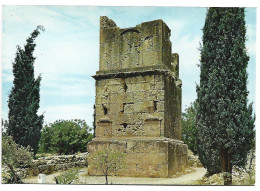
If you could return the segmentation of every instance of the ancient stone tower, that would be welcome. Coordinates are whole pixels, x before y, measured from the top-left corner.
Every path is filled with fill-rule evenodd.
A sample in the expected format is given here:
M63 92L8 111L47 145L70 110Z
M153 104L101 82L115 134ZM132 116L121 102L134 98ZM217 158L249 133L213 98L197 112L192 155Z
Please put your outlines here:
M122 29L116 26L115 22L102 15L100 19L100 56L99 69L94 77L96 81L96 119L95 117L96 128L95 133L96 137L88 145L88 150L90 155L98 151L106 149L115 150L120 150L126 154L126 167L117 175L124 176L167 177L181 170L187 166L187 147L181 140L181 81L179 78L179 59L178 54L171 54L170 30L166 24L161 20L157 20L140 24L135 27ZM93 175L100 174L94 168L89 168L89 174Z

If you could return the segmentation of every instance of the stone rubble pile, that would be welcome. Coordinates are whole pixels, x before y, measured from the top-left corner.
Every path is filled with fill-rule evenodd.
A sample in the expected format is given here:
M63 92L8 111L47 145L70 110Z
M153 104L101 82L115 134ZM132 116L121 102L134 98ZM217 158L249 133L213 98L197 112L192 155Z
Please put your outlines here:
M242 170L238 171L233 171L232 174L232 185L248 185L250 181L250 175L246 171ZM221 173L217 174L215 174L209 177L205 177L203 178L204 184L209 185L224 185L224 183L223 174ZM252 176L251 179L253 179Z
M202 165L200 161L198 156L193 154L194 153L190 150L188 150L188 163L189 167L202 167Z
M248 156L248 162L245 168L233 167L232 176L232 185L254 185L255 183L255 160L254 153L250 152ZM205 176L202 181L203 181L203 184L212 185L224 185L224 183L223 174L221 173L217 174L215 174L209 177L207 177ZM252 160L252 161L249 160L253 159Z
M80 167L85 167L88 165L87 162L87 154L89 153L85 152L87 153L83 153L71 155L60 155L56 156L42 157L36 160L33 160L31 164L28 168L16 168L17 175L22 178L24 178L28 176L36 176L41 173L46 174L51 174L54 172L71 168ZM2 168L2 173L4 173L8 171L8 169L3 167Z

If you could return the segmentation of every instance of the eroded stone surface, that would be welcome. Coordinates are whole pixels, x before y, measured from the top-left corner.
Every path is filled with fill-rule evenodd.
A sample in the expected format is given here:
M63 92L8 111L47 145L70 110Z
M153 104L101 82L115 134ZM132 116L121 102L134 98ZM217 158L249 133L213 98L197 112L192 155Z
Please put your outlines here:
M134 176L165 177L170 176L176 172L181 170L187 166L187 146L180 141L181 137L181 81L179 78L179 57L177 53L171 54L170 30L166 24L161 20L146 22L131 28L121 29L110 19L106 17L100 17L100 57L99 70L94 77L96 82L95 126L96 124L95 137L88 147L90 155L105 148L114 149L122 149L126 154L127 167L118 174L121 176ZM94 175L100 173L93 169L89 168L89 173Z
M51 174L54 172L71 168L80 167L86 167L87 165L87 157L88 153L78 153L80 154L68 155L62 155L46 157L42 157L36 160L33 160L31 164L27 167L23 168L16 168L15 170L17 174L20 178L24 178L28 176L36 176L41 173L47 174ZM2 169L2 173L7 172L9 169L5 167Z
M89 143L88 148L90 153L98 152L106 149L119 150L126 153L126 167L119 171L117 175L123 176L144 177L167 177L172 175L179 171L183 171L187 166L187 145L175 140L171 139L162 139L160 138L156 139L139 139L113 140L109 139L107 140L97 139ZM96 169L89 167L89 171L88 171L90 175L102 175L102 173ZM91 159L89 159L87 163L91 163Z

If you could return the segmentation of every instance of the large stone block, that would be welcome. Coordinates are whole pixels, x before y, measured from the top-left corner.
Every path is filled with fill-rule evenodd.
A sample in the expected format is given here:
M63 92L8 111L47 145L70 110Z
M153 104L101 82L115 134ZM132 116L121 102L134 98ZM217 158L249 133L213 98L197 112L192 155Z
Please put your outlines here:
M150 22L146 22L131 28L121 29L116 26L114 22L106 17L101 17L100 36L100 71L112 70L114 71L123 69L134 68L138 68L146 66L152 66L158 64L164 64L168 65L167 61L169 60L166 56L164 59L163 55L168 55L171 48L171 44L169 40L170 34L170 30L165 23L161 20L157 20Z
M155 139L147 139L139 140L135 139L119 140L109 140L95 139L89 143L88 148L90 154L88 156L88 163L91 163L91 157L92 153L100 152L108 148L111 152L119 150L126 154L125 161L124 159L125 168L117 172L117 176L144 177L167 177L171 176L177 172L184 170L187 166L187 154L185 151L186 147L183 143L177 142L173 140L167 140L159 139L153 138ZM90 175L102 175L102 172L98 168L94 168L90 166L88 170ZM110 175L114 175L113 173Z

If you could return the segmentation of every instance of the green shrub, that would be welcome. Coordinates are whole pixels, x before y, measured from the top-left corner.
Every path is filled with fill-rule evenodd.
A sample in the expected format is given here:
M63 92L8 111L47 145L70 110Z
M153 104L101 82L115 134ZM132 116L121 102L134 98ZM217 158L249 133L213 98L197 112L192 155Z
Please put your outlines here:
M87 150L87 144L93 137L94 136L90 133L91 129L88 126L84 120L80 120L76 119L74 120L60 120L56 121L53 123L45 126L42 131L42 134L40 142L40 147L39 151L44 152L53 152L61 154L73 154L77 152L86 152Z
M188 147L194 154L197 154L197 146L196 139L197 135L196 122L196 105L194 101L186 110L185 108L185 113L182 113L182 139L184 142Z
M2 134L2 165L7 167L9 169L7 173L8 175L3 177L3 182L8 183L22 183L22 182L20 178L16 173L16 172L15 168L19 168L28 167L30 164L33 158L33 153L29 152L30 148L26 148L15 143L11 136L8 136L4 134Z
M70 184L74 182L79 180L78 168L74 169L72 169L68 170L60 175L56 177L56 175L54 178L56 182L56 184Z

